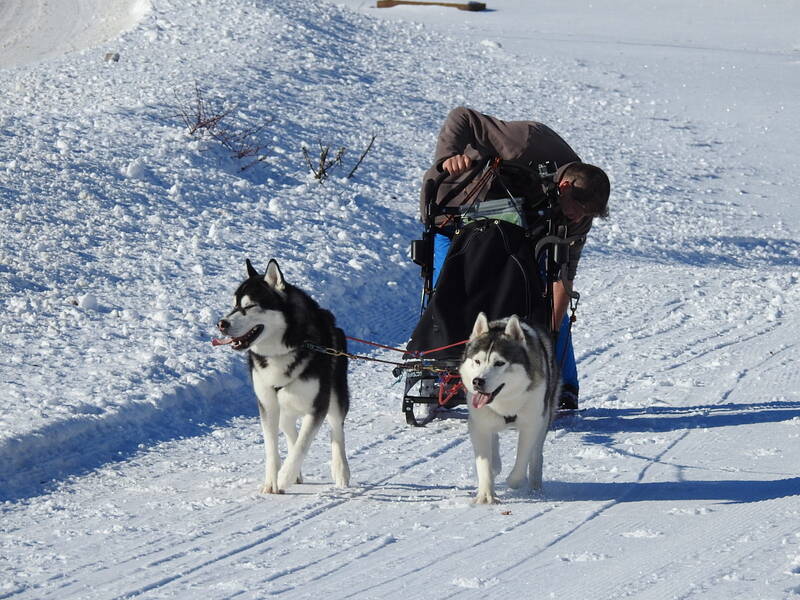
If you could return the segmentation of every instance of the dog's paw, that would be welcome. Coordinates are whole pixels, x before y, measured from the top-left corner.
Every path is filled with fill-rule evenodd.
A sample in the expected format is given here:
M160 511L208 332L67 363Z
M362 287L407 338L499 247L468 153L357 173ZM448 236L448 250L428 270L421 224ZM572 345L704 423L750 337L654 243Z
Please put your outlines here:
M517 477L510 474L506 481L509 488L513 489L528 488L528 480L526 476Z
M349 466L345 463L332 466L331 472L335 487L340 488L345 488L349 487L350 477L350 473Z
M288 489L293 483L302 483L302 475L298 472L293 474L292 469L282 467L278 473L277 480L277 485L279 489L284 490Z
M490 492L478 492L474 500L474 504L493 504L500 503L500 501L495 495Z
M260 494L282 494L285 492L280 488L277 483L273 482L265 482L260 489Z

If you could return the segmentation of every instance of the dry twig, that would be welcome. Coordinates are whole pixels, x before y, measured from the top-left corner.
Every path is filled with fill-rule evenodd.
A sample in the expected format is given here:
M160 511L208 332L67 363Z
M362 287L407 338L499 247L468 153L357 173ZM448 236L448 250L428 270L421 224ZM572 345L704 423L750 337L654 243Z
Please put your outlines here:
M318 142L320 150L320 156L315 167L308 150L305 146L302 149L303 154L315 178L322 183L328 176L329 170L336 165L340 164L347 148L341 147L333 159L328 158L330 151L330 146L323 146L321 141Z
M361 155L359 159L347 176L348 179L353 177L355 172L367 154L370 150L377 136L373 135L366 149Z

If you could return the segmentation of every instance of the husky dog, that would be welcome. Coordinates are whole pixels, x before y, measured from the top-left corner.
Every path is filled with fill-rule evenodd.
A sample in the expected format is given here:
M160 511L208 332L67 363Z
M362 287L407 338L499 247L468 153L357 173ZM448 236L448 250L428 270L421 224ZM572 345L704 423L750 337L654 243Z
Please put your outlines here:
M478 484L476 503L495 503L494 477L501 471L498 432L513 423L518 431L518 439L516 460L507 480L508 487L540 489L542 482L543 445L553 414L560 386L560 378L556 370L551 342L547 334L520 321L517 316L489 323L485 314L480 312L476 320L459 369L463 384L466 388L469 413L468 427L475 455Z
M322 308L306 293L286 282L276 261L270 260L265 274L258 273L249 260L246 261L248 278L235 291L235 308L218 323L219 330L227 338L213 341L214 345L229 344L236 351L248 351L252 382L257 399L266 452L266 474L261 493L283 493L292 483L302 483L301 465L324 418L330 424L332 452L331 469L334 484L339 487L348 487L350 473L345 451L343 424L349 408L346 356L328 354L312 349L310 345L345 352L346 342L342 330L336 327L333 315ZM287 438L288 454L282 467L278 447L278 428ZM301 421L299 435L296 426L298 417Z

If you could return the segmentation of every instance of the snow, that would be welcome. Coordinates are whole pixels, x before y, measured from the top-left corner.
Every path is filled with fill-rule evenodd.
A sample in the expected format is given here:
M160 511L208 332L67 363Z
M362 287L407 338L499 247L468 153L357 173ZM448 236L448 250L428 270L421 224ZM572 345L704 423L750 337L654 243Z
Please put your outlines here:
M0 598L262 598L273 594L297 598L467 597L792 599L800 597L800 407L797 336L800 266L797 197L799 17L793 2L595 0L564 4L546 0L495 0L483 14L412 5L377 10L364 0L330 4L300 0L10 1L0 6L0 344L3 409L0 415ZM593 228L576 281L582 297L575 333L584 413L555 423L545 447L545 492L534 497L499 486L500 506L474 506L475 478L463 419L438 420L423 430L407 428L400 410L400 389L386 364L351 363L352 410L346 425L353 486L343 491L331 487L325 430L316 441L303 471L307 482L278 497L257 494L264 461L256 409L242 357L208 343L249 258L261 269L275 256L287 277L332 310L348 334L395 346L403 345L417 317L420 281L406 249L417 234L417 188L445 114L461 103L507 119L536 118L554 126L586 160L606 167L613 182L612 217ZM190 135L182 115L193 113L199 99L220 121L224 132L250 149L241 159L211 135ZM313 179L301 149L318 159L321 146L348 151L323 184ZM376 143L352 178L346 176L374 134ZM504 464L511 463L512 439L504 437Z
M28 0L21 2L11 0L0 5L0 29L3 33L3 40L0 44L0 68L22 65L57 57L66 53L95 47L112 40L122 32L133 28L150 9L150 0L73 0L65 2L49 2L45 0Z

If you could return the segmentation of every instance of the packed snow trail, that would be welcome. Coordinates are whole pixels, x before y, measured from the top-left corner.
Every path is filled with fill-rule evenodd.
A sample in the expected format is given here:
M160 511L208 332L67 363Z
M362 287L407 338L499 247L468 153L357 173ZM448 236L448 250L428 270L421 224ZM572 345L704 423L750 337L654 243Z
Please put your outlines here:
M353 366L353 388L358 390L348 432L354 487L343 491L330 488L324 434L312 448L304 483L283 496L256 495L263 461L256 418L243 419L204 436L160 444L7 512L13 522L17 510L37 522L25 528L25 542L48 550L25 554L24 571L61 575L21 597L82 597L89 591L96 598L189 596L204 588L207 598L248 597L287 593L294 597L380 598L402 593L430 597L512 593L534 584L543 597L582 595L590 585L593 598L758 597L764 580L792 584L792 561L800 552L800 540L786 524L796 520L799 479L790 469L800 436L800 400L764 395L761 383L790 362L796 342L786 329L762 322L758 335L741 338L734 332L703 340L702 324L689 319L684 324L633 338L629 353L642 356L651 346L684 335L710 367L705 374L691 361L655 357L641 369L660 385L657 404L634 401L637 385L610 388L622 399L602 400L614 374L595 373L600 388L581 417L557 425L546 446L546 492L535 500L500 487L503 504L489 508L469 504L475 485L463 419L439 421L424 429L409 429L400 420L398 397L385 370L365 363ZM752 359L753 348L772 349L774 361ZM645 331L651 325L634 322L632 330ZM503 449L508 463L511 450L508 436ZM665 371L676 384L666 387Z
M535 46L520 59L491 40L446 38L440 31L409 23L385 23L337 6L308 2L158 0L135 28L105 45L0 72L0 224L1 364L5 407L0 418L1 598L257 598L283 594L290 598L481 597L501 595L565 598L800 598L800 537L797 533L800 437L796 328L800 290L800 257L794 183L782 171L793 137L751 137L748 128L718 127L677 109L664 89L682 90L683 72L668 71L656 89L639 63L621 50L614 65L562 43ZM401 389L387 367L358 362L351 365L352 410L346 428L354 486L344 491L330 487L327 429L316 440L303 470L307 482L280 496L260 496L264 451L243 357L209 344L214 322L227 308L248 256L263 269L269 257L279 258L285 275L332 310L348 334L400 346L416 321L419 275L406 256L409 240L417 236L417 187L446 111L462 103L508 119L539 117L565 135L585 160L603 165L613 176L612 218L594 227L580 270L581 308L575 330L585 412L556 423L545 447L545 492L532 497L500 487L501 506L475 507L472 454L463 417L434 422L425 429L408 429L400 411ZM263 160L245 167L211 139L190 138L179 114L196 100L195 81L210 106L228 112L228 127L254 136ZM353 180L338 172L321 186L308 175L300 149L347 145L352 160L376 132L378 141ZM790 51L750 56L769 69L781 60L781 82L798 82ZM511 2L488 16L536 22L536 9ZM502 438L506 471L512 459L511 435ZM617 31L621 48L636 22ZM120 51L118 64L103 60L108 51Z

